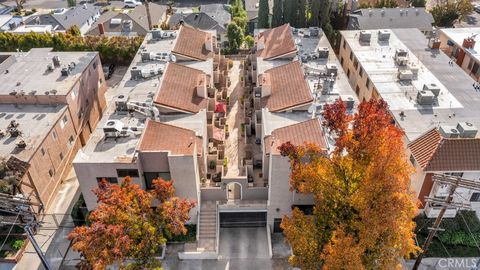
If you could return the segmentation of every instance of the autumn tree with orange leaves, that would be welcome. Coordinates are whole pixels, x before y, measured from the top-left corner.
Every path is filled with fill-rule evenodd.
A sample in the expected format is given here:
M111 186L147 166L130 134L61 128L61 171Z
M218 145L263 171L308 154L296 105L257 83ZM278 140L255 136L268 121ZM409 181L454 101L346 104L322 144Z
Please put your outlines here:
M279 147L282 155L289 157L291 168L291 189L300 192L313 194L315 203L313 215L305 215L299 209L294 209L290 217L284 217L281 224L286 238L292 247L293 253L289 260L292 265L305 269L400 269L400 259L418 251L414 241L414 232L415 224L413 220L417 210L413 193L409 190L410 176L413 169L406 161L403 142L403 133L395 124L389 113L387 104L381 100L373 100L361 103L356 114L348 116L343 101L339 100L333 104L325 107L324 124L336 139L336 148L330 156L322 152L318 146L309 144L296 146L288 142Z
M94 190L99 202L98 208L90 213L88 218L90 225L75 228L68 237L72 242L73 250L80 252L85 259L83 263L83 269L104 269L109 265L117 265L121 269L154 269L160 267L160 261L154 258L161 249L162 245L166 243L166 236L173 234L186 234L185 222L189 220L189 211L194 207L194 203L174 196L175 189L172 182L159 179L153 181L153 191L142 190L139 185L131 183L131 179L127 177L120 185L110 184L104 180L100 183L100 187Z

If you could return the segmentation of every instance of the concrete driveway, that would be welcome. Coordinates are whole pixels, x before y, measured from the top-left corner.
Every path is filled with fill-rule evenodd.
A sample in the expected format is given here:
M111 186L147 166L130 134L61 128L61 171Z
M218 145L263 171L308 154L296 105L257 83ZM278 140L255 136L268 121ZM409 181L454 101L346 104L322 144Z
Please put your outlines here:
M220 259L239 259L254 258L269 259L269 250L267 236L267 232L265 227L256 227L252 228L220 228L220 240L219 255Z

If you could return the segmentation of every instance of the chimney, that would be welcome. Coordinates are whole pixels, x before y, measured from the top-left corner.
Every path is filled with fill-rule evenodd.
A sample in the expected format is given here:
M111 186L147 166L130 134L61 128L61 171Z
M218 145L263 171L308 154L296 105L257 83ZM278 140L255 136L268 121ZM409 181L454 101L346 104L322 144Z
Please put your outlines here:
M465 38L463 42L462 47L466 49L470 49L474 48L476 42L475 42L474 38L470 37L469 38Z
M271 95L271 83L270 74L266 73L265 73L261 75L261 81L262 85L261 92L261 97L267 97Z
M104 25L103 23L99 23L98 26L99 30L99 34L102 35L106 34L105 33Z
M206 75L204 74L198 76L196 89L197 95L198 96L204 98L208 98L207 90Z

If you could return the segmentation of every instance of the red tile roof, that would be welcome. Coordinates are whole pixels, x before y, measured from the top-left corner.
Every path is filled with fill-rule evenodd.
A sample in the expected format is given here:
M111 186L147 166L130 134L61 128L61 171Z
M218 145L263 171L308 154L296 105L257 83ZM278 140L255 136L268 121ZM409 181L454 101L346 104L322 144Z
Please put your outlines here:
M321 122L318 118L314 118L306 121L291 125L276 129L265 140L265 147L267 152L274 154L278 154L280 153L278 149L279 146L288 141L295 145L300 145L306 143L313 143L317 145L322 149L327 150L327 145L325 140Z
M194 59L203 61L208 59L211 55L211 51L207 50L206 45L205 47L206 42L212 42L212 34L187 26L182 26L180 30L174 47L172 53L182 56Z
M414 158L424 171L480 171L480 138L444 138L437 129L432 129L412 142L408 145Z
M271 92L270 96L262 98L262 107L267 107L272 112L284 111L298 106L307 104L313 101L313 97L308 84L304 77L304 73L299 61L295 61L288 64L273 68L265 72L266 76L265 75L266 83L271 83Z
M291 30L289 24L284 24L284 25L268 30L261 33L257 36L257 48L259 43L263 43L264 45L263 49L257 49L257 56L262 57L265 59L272 59L284 55L296 52L297 48L295 44Z
M170 152L175 155L193 155L195 146L195 143L197 146L197 153L201 153L201 139L197 137L194 131L187 129L167 124L152 120L149 120L142 135L138 149L139 151L148 152Z
M201 97L197 95L196 87L200 82L205 83L205 73L199 70L176 63L170 62L167 66L154 103L164 106L189 112L196 113L200 110L207 108L207 99Z

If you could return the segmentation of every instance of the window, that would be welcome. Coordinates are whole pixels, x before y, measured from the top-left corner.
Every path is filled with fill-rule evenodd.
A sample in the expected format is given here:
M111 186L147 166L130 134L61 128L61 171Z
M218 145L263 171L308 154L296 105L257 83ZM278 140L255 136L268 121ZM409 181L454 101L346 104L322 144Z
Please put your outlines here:
M116 177L98 177L96 178L97 182L98 183L100 183L104 178L108 183L113 184L118 184L118 178Z
M70 94L72 99L74 100L76 97L76 91L74 88L71 92L71 94Z
M470 200L472 202L480 202L480 192L474 192L471 197Z
M40 150L40 151L42 155L43 156L44 156L46 152L45 151L42 147Z
M473 66L474 62L473 59L470 59L468 66L468 69L471 70Z
M60 122L60 127L63 129L67 123L68 122L68 118L65 114L64 116Z
M348 68L347 72L347 76L350 80L350 70Z
M146 187L148 189L152 189L153 187L153 180L160 178L164 179L165 180L171 180L171 177L170 172L144 172L144 175Z
M354 64L353 63L355 70L358 68L358 61L355 57Z
M342 38L343 45L343 49L347 48L346 47L346 43L345 39Z
M341 56L340 61L340 62L343 67L344 61L343 56Z
M362 69L361 66L359 71L360 77L363 77L363 67Z
M356 91L357 96L359 96L360 89L358 85L356 87L355 93Z
M353 58L353 51L350 52L350 57L349 57L352 62Z
M369 90L370 85L370 81L369 78L368 79L367 77L366 86Z
M410 161L413 166L417 165L416 164L415 159L413 155L410 155Z
M447 175L457 177L463 177L463 172L448 172L444 174Z
M128 177L126 176L135 177L139 177L139 173L137 169L117 169L117 173L118 177Z
M95 71L97 67L97 63L95 61L93 64L93 68Z
M48 172L50 177L53 177L54 175L54 173L52 169L48 169L50 170Z
M52 132L52 138L55 140L57 140L58 137L56 132L54 129Z
M74 140L73 136L70 136L69 139L69 144L72 145L73 145L74 141Z
M60 160L62 160L64 159L63 153L61 153L59 154Z

